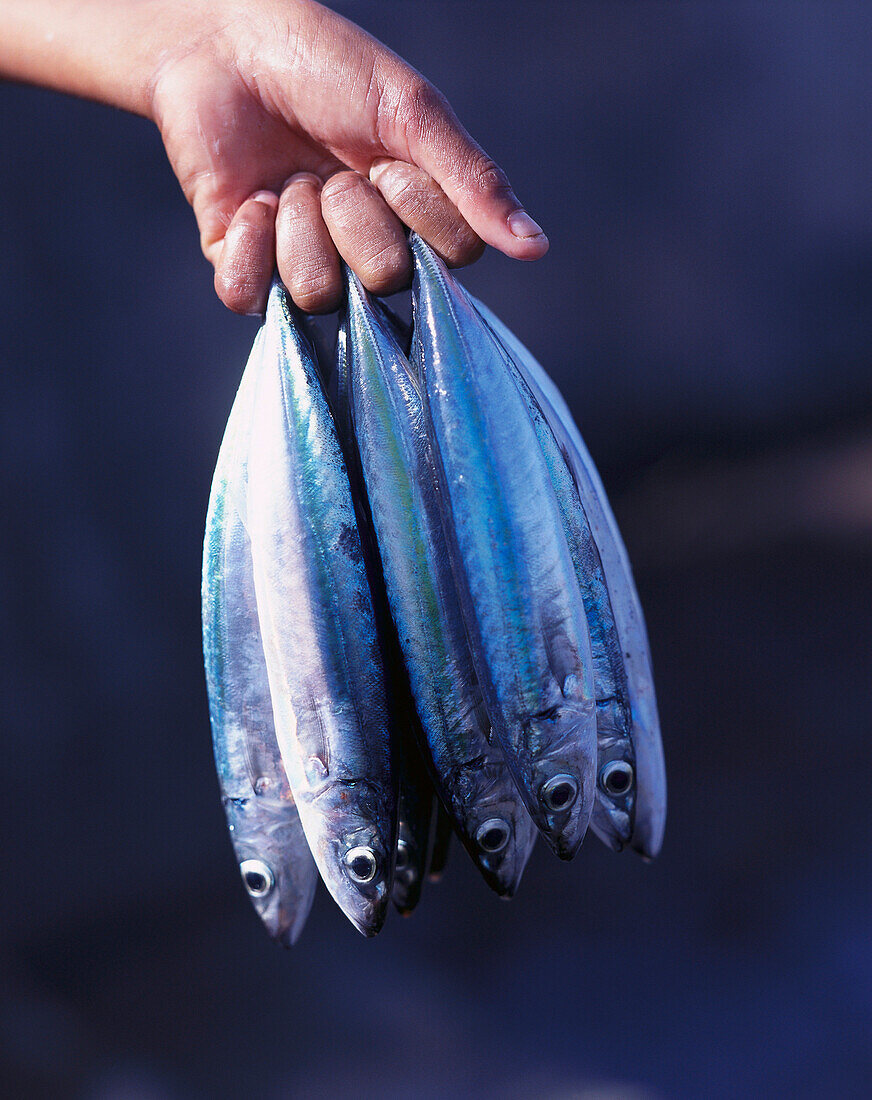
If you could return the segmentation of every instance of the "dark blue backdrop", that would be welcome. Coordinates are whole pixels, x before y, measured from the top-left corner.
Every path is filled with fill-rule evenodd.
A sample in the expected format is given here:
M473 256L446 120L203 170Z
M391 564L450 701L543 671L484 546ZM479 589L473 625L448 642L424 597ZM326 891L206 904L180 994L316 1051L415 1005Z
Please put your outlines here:
M375 942L363 941L322 892L298 948L287 954L269 943L241 890L216 793L199 645L199 565L204 510L221 431L256 326L221 310L187 209L150 123L36 90L0 87L2 258L0 265L0 688L3 710L0 1059L3 1094L125 1098L371 1096L629 1097L864 1096L872 1076L872 885L868 801L872 667L872 221L869 87L872 12L861 3L343 3L342 7L438 83L552 237L551 253L532 267L489 254L464 280L509 321L563 386L616 503L648 617L670 776L670 814L663 856L650 867L589 842L569 867L537 849L517 900L500 905L459 851L410 921L393 918Z

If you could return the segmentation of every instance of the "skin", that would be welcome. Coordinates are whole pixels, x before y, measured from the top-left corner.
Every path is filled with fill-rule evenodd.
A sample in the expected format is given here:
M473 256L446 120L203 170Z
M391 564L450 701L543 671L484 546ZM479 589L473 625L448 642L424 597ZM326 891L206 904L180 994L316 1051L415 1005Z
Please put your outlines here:
M515 379L534 427L559 505L563 527L584 604L591 641L597 704L598 782L590 829L612 849L619 852L631 837L636 798L632 786L617 796L608 790L603 778L611 761L619 761L635 770L635 757L630 731L630 710L624 661L600 558L571 472L547 421L522 373L511 363Z
M667 791L664 760L647 633L627 554L601 481L569 409L556 386L532 354L496 316L477 300L475 306L507 349L525 379L556 438L574 480L599 557L624 666L636 776L632 826L628 844L644 858L653 859L661 849L665 824ZM600 817L597 827L607 844L613 837Z
M433 790L427 771L413 738L409 735L403 739L400 754L400 784L398 841L392 895L393 904L401 915L410 915L420 901L426 870L432 816L434 803Z
M309 346L287 305L283 290L276 284L270 296L248 456L249 477L246 522L251 542L255 587L279 747L309 845L327 887L350 921L365 935L374 935L383 923L390 892L397 831L396 790L382 658L346 468ZM369 859L371 873L363 878L353 872L359 860Z
M422 749L427 752L439 794L456 821L458 833L489 886L507 898L515 893L535 835L499 746L488 743L489 727L470 653L441 518L421 400L407 362L382 311L351 276L349 280L345 318L348 385L354 427L383 568L385 585L423 733ZM499 837L499 842L479 843L478 837Z
M203 252L215 269L215 290L228 308L245 313L264 311L271 275L276 266L298 307L323 313L338 307L342 291L340 256L373 294L386 294L408 285L412 267L403 227L413 228L453 267L475 261L487 243L516 259L535 260L547 252L548 240L514 195L504 173L463 128L443 96L424 77L359 27L311 0L187 0L5 0L0 7L0 76L46 86L112 104L152 119L159 128L172 167L197 218Z
M562 529L560 511L536 435L504 354L460 287L428 246L413 236L416 276L413 291L415 330L423 372L425 406L440 492L440 507L475 667L493 729L531 817L558 856L570 859L580 845L594 805L596 768L596 709L592 657L582 597Z
M288 947L296 941L309 914L318 877L286 777L276 738L269 685L256 604L250 544L239 510L244 507L246 473L244 456L251 412L252 377L246 372L229 418L214 477L206 523L203 566L203 646L216 767L231 838L244 883L255 908L270 934Z

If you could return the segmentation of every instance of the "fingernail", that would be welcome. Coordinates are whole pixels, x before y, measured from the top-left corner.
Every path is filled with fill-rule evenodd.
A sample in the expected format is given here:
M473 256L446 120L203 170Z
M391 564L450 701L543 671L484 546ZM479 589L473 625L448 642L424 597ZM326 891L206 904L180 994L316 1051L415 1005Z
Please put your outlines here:
M279 200L277 195L273 192L265 190L254 193L250 198L274 209L277 208Z
M527 239L545 235L541 227L523 210L517 210L509 216L507 224L512 234L521 239Z
M369 172L369 178L372 183L377 185L379 179L393 162L388 158L381 158L374 161Z
M283 191L292 185L305 182L320 188L322 181L318 176L313 173L307 172L297 172L286 179L281 189Z

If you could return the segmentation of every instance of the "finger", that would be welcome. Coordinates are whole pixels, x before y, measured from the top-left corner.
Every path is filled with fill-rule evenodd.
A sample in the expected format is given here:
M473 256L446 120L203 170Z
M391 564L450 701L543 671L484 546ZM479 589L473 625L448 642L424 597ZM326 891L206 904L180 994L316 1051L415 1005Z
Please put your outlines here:
M263 191L246 200L238 209L226 232L215 263L215 290L222 302L233 311L248 314L264 312L274 264L275 246L275 220L278 198L275 193Z
M339 253L369 291L381 295L393 293L408 285L411 278L411 257L402 225L373 185L356 172L341 172L329 178L322 187L321 203L324 220Z
M415 231L434 248L450 266L458 267L470 264L479 259L484 249L484 244L469 226L442 190L428 174L414 165L385 159L376 161L370 170L370 178L389 206L406 226Z
M411 80L406 73L405 80L389 81L382 95L389 98L394 90L394 103L384 109L383 117L390 119L383 138L385 144L398 159L409 160L425 170L442 188L475 232L486 242L514 258L531 260L541 257L548 250L548 240L540 226L531 218L513 192L505 174L471 137L460 123L444 96L417 73Z
M321 179L310 173L298 173L287 180L281 195L276 222L276 248L279 273L294 302L305 312L324 313L338 309L343 291L340 261L321 212Z

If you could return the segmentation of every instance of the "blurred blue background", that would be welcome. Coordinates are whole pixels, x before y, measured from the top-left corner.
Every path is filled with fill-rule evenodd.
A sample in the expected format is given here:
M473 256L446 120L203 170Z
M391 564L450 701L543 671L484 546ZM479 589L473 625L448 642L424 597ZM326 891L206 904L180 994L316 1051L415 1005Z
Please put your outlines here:
M205 504L222 428L257 323L227 314L214 297L192 219L149 122L37 90L0 86L3 227L0 300L0 696L4 700L0 962L0 1083L3 1094L121 1100L227 1096L603 1097L868 1096L872 1079L872 874L870 870L872 607L872 9L865 3L359 3L336 4L431 77L510 178L553 242L543 262L525 267L490 253L463 280L514 327L564 389L615 503L648 617L670 780L670 812L663 856L650 867L589 840L570 866L537 848L516 901L503 906L483 885L459 848L411 920L394 917L375 941L362 940L322 890L298 947L287 953L269 943L243 892L227 837L213 769L200 649L199 572Z

